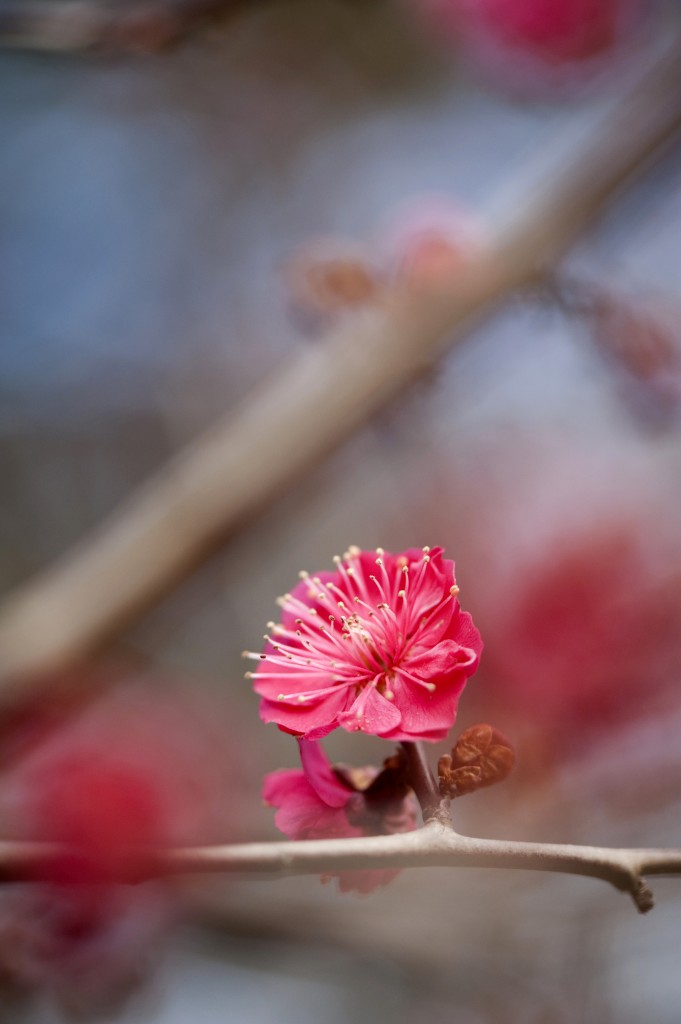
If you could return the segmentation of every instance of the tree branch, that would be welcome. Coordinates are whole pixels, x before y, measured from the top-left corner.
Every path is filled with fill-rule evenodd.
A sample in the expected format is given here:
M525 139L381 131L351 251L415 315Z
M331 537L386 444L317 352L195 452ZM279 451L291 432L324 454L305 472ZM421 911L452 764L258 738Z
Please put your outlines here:
M208 19L243 4L244 0L130 0L123 2L113 0L0 0L0 48L63 52L78 52L123 50L150 52L161 50L177 42Z
M643 879L644 875L681 875L681 849L627 849L482 839L460 835L433 818L422 829L397 835L345 839L269 842L167 850L145 857L146 866L140 869L138 857L129 870L121 869L118 882L136 883L154 878L188 874L249 873L279 877L376 868L497 868L535 870L587 876L607 881L620 891L628 892L641 914L653 907L653 895ZM49 880L56 857L64 854L63 848L48 844L0 842L0 883Z
M513 291L534 281L588 228L609 199L655 157L681 131L681 37L629 95L620 100L538 187L532 174L522 203L515 203L511 221L490 228L489 241L446 291L424 294L409 290L391 294L373 313L348 319L322 342L291 357L243 406L182 452L61 561L7 599L0 611L0 681L4 682L2 700L9 701L41 673L78 663L117 637L194 568L232 531L252 518L430 366Z

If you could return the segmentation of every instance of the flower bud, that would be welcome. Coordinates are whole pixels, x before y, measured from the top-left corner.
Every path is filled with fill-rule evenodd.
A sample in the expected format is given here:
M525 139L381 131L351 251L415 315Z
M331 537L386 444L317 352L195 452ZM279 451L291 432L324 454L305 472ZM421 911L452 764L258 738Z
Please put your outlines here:
M471 727L463 732L451 753L440 758L438 765L440 788L443 795L453 798L502 781L510 774L515 762L515 754L509 741L497 730L488 724L482 723Z

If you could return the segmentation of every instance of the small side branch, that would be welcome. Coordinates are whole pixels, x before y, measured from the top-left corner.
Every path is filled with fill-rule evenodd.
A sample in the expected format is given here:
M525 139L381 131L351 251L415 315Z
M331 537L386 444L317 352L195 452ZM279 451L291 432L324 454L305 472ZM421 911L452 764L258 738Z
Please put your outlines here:
M638 910L643 914L653 908L653 896L644 879L645 875L681 875L681 849L631 849L480 839L460 835L433 818L422 829L398 835L291 842L268 842L165 850L145 857L146 866L141 868L138 856L128 869L121 867L119 882L136 883L154 878L193 874L242 873L279 877L378 868L494 868L535 870L587 876L607 881L617 889L630 894ZM56 858L65 852L53 844L0 843L0 882L40 881L49 879Z
M423 743L419 742L403 742L401 746L405 754L409 779L421 808L424 822L436 819L444 826L451 827L451 820L448 807L449 801L442 798L438 785L428 764Z

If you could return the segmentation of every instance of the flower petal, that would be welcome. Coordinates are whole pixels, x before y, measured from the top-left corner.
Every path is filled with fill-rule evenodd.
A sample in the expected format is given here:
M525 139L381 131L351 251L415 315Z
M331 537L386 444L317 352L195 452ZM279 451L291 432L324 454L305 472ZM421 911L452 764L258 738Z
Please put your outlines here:
M375 686L367 685L357 697L349 709L338 714L338 724L347 730L353 732L359 731L381 736L392 731L399 726L401 719L401 712L394 702L388 700L379 692Z
M270 805L278 808L275 818L275 823L281 832L292 839L344 837L354 837L362 834L362 830L350 824L343 809L330 807L320 799L305 777L303 770L278 770L266 776L263 786L263 799Z
M400 873L399 869L395 870L380 869L364 871L349 871L338 874L339 889L342 893L351 892L356 892L362 895L366 895L376 889L390 884Z
M451 621L447 630L447 639L454 639L463 647L471 648L479 657L483 649L483 644L482 639L478 630L475 626L470 614L460 610L457 604L457 610Z
M410 674L426 681L431 680L446 680L455 672L460 669L469 669L476 664L478 656L475 650L461 645L455 640L444 640L429 649L406 661L405 668Z
M314 738L320 738L338 725L338 714L347 707L349 696L345 688L339 688L338 695L328 695L322 703L301 703L293 704L262 698L260 705L260 716L263 722L275 722L285 731L308 738L314 732Z
M333 771L319 743L300 738L298 742L303 771L308 782L322 801L328 806L334 808L345 807L353 792L342 783Z
M383 738L392 740L411 741L421 739L434 742L444 739L455 722L458 702L467 680L468 671L457 673L456 679L444 684L436 685L435 691L431 693L424 689L416 695L417 685L405 678L400 678L399 670L396 674L394 686L397 700L408 689L411 694L409 698L403 697L400 702L402 713L400 725L388 733L382 733Z

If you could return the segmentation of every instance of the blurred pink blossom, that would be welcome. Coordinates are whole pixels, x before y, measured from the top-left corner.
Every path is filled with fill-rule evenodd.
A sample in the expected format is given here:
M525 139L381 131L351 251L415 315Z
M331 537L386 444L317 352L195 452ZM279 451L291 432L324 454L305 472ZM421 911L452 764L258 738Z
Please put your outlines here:
M0 971L24 988L45 990L67 1009L88 1013L112 1007L143 979L146 965L154 956L177 906L171 881L134 885L117 884L123 878L144 878L158 847L224 840L230 794L231 765L225 755L224 737L214 728L206 701L185 697L170 687L131 686L106 695L73 720L45 736L4 776L0 790L0 818L5 836L62 845L39 880L4 889L0 903Z
M678 423L681 401L681 310L678 304L665 295L620 293L603 289L598 296L592 315L592 335L599 351L613 372L617 388L627 406L638 419L650 425L669 426Z
M548 75L582 75L587 64L611 56L624 40L631 41L649 7L640 0L482 0L412 0L413 6L439 36L459 40L466 53L498 78L507 82L523 78L546 82Z
M479 250L486 235L483 226L470 209L446 196L431 194L412 199L400 208L392 211L390 221L380 240L380 247L386 254L386 260L393 268L393 279L413 291L421 291L448 288Z
M529 471L518 456L506 452L505 478L477 496L483 511L477 515L477 551L470 595L486 638L485 694L497 710L502 706L531 729L570 743L619 719L651 712L675 683L681 663L681 538L678 528L678 493L673 474L664 482L653 467L631 455L605 460L572 453L555 441Z
M313 333L322 329L339 316L381 305L389 295L403 288L420 292L448 288L479 249L484 234L477 220L465 206L445 196L423 194L392 211L386 224L365 246L339 237L313 239L293 254L283 268L284 284L297 325Z

